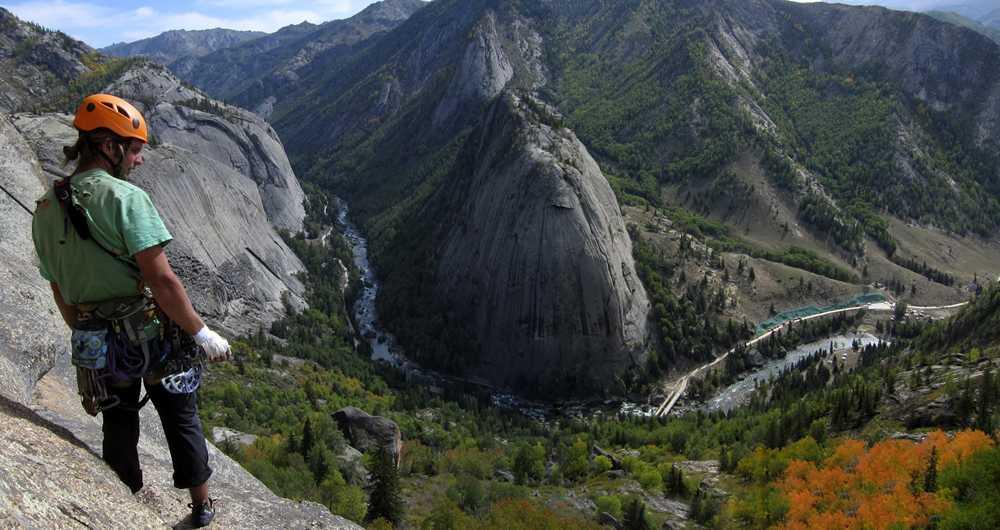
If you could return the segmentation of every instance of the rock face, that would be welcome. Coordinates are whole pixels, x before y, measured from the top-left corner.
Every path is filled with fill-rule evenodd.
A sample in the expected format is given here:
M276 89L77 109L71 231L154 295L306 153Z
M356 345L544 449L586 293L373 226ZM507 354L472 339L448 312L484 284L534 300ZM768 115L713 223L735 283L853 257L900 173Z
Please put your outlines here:
M153 509L139 502L90 448L80 442L68 431L43 419L26 407L0 396L0 416L5 426L0 433L0 518L0 526L7 528L52 528L74 526L109 528L162 528L166 523Z
M401 433L398 426L391 420L382 417L372 416L359 409L349 406L334 412L333 418L351 446L364 453L375 450L379 447L385 448L393 457L398 467L402 448Z
M219 28L205 30L173 30L164 32L157 36L128 43L119 43L100 49L103 53L113 56L123 57L138 56L145 57L161 65L166 65L182 57L200 57L220 49L237 45L267 35L263 32L251 31L241 31Z
M94 51L90 47L59 32L48 31L36 25L24 23L4 8L0 7L0 112L10 112L29 109L48 102L52 95L58 93L72 80L90 69L82 62Z
M458 67L458 74L452 79L446 94L435 111L433 119L435 125L440 125L469 103L474 105L491 99L498 95L513 77L514 69L501 44L496 25L496 16L490 11L476 27Z
M544 384L547 392L610 388L626 368L642 366L649 300L635 272L631 245L616 199L600 169L571 131L545 124L545 110L531 100L507 94L497 100L481 130L466 148L474 153L475 167L454 185L455 213L443 244L436 279L440 299L476 338L480 350L475 372L493 382L522 389Z
M68 364L68 333L52 302L50 289L37 273L30 237L30 209L54 173L61 171L55 151L75 136L65 115L0 115L0 219L5 227L0 237L0 277L9 288L0 291L0 423L6 426L0 434L0 527L53 527L85 526L107 528L159 528L185 524L187 492L172 489L172 469L160 423L152 407L143 408L139 449L147 488L134 497L99 458L102 438L100 420L85 414L76 395L75 370ZM271 234L252 180L178 147L162 146L148 150L147 167L157 166L175 171L161 173L139 172L137 183L149 190L177 240L167 249L198 306L226 299L237 292L223 282L223 269L240 267L236 255L216 239L219 219L198 217L200 208L229 219L225 230ZM212 496L221 499L217 525L230 528L360 528L314 503L299 503L280 498L227 457L209 445ZM246 264L243 278L227 277L238 289L276 289L276 280L269 286L259 264ZM225 328L229 315L207 315L212 326ZM251 306L251 298L228 298L228 305ZM218 199L229 196L244 209L235 211ZM201 201L190 201L201 187L212 185ZM195 210L192 222L170 214ZM196 264L204 274L192 276L185 264ZM218 257L219 269L214 268L207 255ZM263 325L266 313L252 315ZM196 235L202 237L203 245L195 248ZM253 240L242 240L239 244L258 245Z
M301 305L302 284L293 275L305 267L274 231L264 213L263 202L254 182L229 166L174 145L164 144L144 151L145 164L134 171L130 179L148 192L174 238L166 250L171 263L187 287L193 303L202 314L230 333L241 334L254 331L284 315L283 295L287 292L293 304ZM49 177L63 177L72 168L62 165L60 148L75 141L76 134L69 115L14 115L13 123L29 142ZM30 244L21 251L32 256Z
M145 407L140 414L142 428L138 449L144 475L144 489L134 497L99 458L102 437L100 419L85 415L75 395L74 370L63 356L54 368L37 385L31 412L16 406L10 414L0 402L0 420L11 427L0 438L4 456L0 457L0 469L7 469L5 459L13 459L14 481L0 480L0 498L7 499L9 507L0 503L0 521L6 517L28 527L73 527L83 521L97 527L120 528L186 527L188 492L172 488L172 467L161 425L153 407ZM326 507L312 502L297 502L278 497L238 464L209 444L209 462L214 472L209 482L211 497L219 499L215 525L221 528L308 528L361 529L358 525L330 513ZM27 479L23 482L16 481L18 475L27 472L46 477L45 481ZM39 488L39 495L31 497L16 494L26 486ZM25 452L23 439L32 441L32 449ZM133 506L138 515L131 517ZM9 446L8 440L19 440Z
M248 111L212 100L203 94L186 87L174 76L164 69L147 65L133 68L123 74L108 90L115 94L140 104L153 134L160 143L174 145L213 160L252 179L259 189L265 213L273 226L293 232L301 231L305 214L303 206L304 194L275 131L265 120Z
M53 302L50 286L39 276L31 236L31 222L35 199L41 196L48 184L35 157L31 156L32 148L12 124L9 116L0 114L0 223L0 281L5 287L0 290L0 393L20 403L28 403L35 382L52 366L56 357L66 353L69 342L69 333Z
M356 15L347 19L330 21L319 25L305 25L289 26L263 38L231 47L197 58L186 58L171 64L170 68L182 78L218 97L224 97L269 118L276 101L281 100L299 80L304 70L328 70L339 57L370 36L384 32L396 26L426 4L421 0L382 0L371 5Z
M994 141L1000 137L997 109L984 104L983 94L996 94L1000 87L1000 45L970 30L941 22L920 14L895 12L876 8L862 8L824 4L812 6L788 6L789 12L807 24L807 30L825 41L832 52L832 61L837 66L876 65L881 69L880 75L897 83L908 94L937 110L967 111L974 115L978 124L989 123L987 135Z

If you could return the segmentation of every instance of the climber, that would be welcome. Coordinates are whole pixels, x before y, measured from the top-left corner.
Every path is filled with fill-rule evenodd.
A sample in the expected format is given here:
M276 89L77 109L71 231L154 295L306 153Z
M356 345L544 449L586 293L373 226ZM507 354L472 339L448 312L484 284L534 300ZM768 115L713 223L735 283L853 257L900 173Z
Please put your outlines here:
M103 414L103 458L134 494L144 487L138 456L139 409L151 399L163 425L174 470L174 487L191 491L191 522L194 527L208 526L215 514L214 500L209 497L207 481L212 473L195 397L205 363L230 359L229 342L207 327L194 310L185 289L168 262L163 247L173 240L145 191L126 181L132 169L143 164L142 150L147 141L147 122L136 108L121 98L101 93L85 97L72 121L79 134L74 145L62 148L67 162L78 161L73 174L57 182L37 201L32 230L41 275L50 282L56 305L72 332L72 357L85 410L92 415ZM147 397L140 401L140 387L144 385Z

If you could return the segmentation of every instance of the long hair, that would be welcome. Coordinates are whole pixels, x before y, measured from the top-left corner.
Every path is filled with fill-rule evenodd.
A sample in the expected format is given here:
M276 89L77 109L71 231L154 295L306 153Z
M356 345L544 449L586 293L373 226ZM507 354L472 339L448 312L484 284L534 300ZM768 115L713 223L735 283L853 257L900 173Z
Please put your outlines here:
M73 145L63 146L63 153L65 157L63 165L68 165L70 162L77 161L77 166L89 163L101 156L98 151L100 145L105 141L109 139L118 144L123 143L123 139L108 129L100 128L93 131L86 132L81 130L76 141Z

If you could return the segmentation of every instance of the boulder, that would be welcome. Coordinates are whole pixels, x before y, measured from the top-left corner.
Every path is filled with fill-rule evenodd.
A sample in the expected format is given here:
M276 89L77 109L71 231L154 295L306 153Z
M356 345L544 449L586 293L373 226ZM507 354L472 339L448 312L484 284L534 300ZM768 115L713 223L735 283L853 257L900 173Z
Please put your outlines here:
M216 427L212 429L212 441L216 444L235 444L244 446L251 445L256 441L257 437L256 435L246 433L223 427Z
M364 487L368 485L369 479L369 474L363 462L363 454L356 449L350 446L345 446L344 450L335 457L340 471L346 481L350 484Z
M397 424L388 418L372 416L357 408L349 406L334 412L332 416L345 437L353 447L364 453L372 452L381 446L392 455L395 463L399 465L402 446L401 433Z

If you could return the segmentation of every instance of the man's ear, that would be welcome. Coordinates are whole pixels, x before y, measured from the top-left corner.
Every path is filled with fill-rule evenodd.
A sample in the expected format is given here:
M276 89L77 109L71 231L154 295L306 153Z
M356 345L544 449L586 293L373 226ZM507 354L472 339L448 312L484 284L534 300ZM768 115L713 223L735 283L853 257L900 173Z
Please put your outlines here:
M112 140L109 138L103 138L99 143L97 147L106 155L113 158L114 153Z

